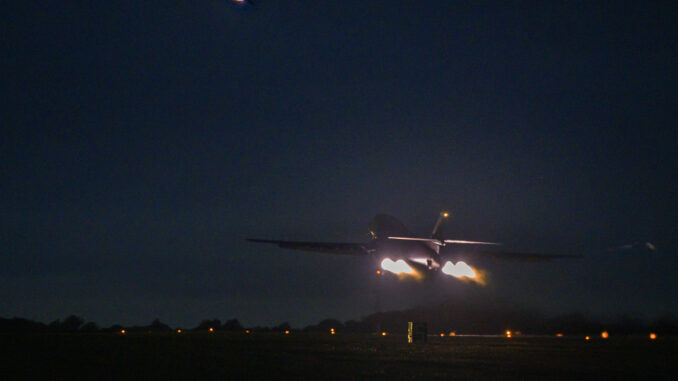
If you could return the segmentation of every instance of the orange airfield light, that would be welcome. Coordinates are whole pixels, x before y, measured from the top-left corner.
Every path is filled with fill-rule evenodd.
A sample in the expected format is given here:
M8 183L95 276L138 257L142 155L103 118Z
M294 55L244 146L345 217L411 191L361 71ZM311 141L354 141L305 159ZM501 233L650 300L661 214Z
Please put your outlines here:
M585 336L585 340L588 340L586 341L590 340L590 337L589 336Z
M126 332L127 331L123 329L119 332L122 334L125 334Z
M287 330L283 333L288 334L291 332L288 330Z
M209 332L214 332L214 329L213 328L209 328Z
M657 337L658 336L654 333L650 333L649 337L651 340L655 340Z
M455 336L456 334L456 332L454 331L452 331L447 335L451 336Z
M557 333L556 336L559 337L563 337L563 334L561 333Z
M609 338L609 333L607 331L603 331L601 334L601 338L605 339Z
M388 334L385 332L381 332L382 337L383 336L386 336Z
M512 332L509 330L508 330L504 333L506 333L506 336L507 338L511 338L512 336Z
M444 333L440 333L441 338L442 337L445 337L445 334Z
M245 330L245 333L248 334L250 333L250 330Z

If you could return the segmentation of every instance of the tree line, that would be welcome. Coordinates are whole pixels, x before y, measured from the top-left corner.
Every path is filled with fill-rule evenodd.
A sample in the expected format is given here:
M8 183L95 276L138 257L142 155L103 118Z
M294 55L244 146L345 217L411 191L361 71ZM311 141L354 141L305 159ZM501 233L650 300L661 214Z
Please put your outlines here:
M337 319L330 318L302 328L295 329L287 322L272 326L245 327L235 318L222 321L215 319L202 320L197 326L190 328L172 327L156 319L147 325L126 326L115 324L109 327L100 327L96 322L88 322L81 317L74 315L53 321L47 324L18 317L10 318L0 318L0 333L36 332L80 332L84 333L99 332L167 332L179 330L185 331L274 332L296 331L313 332L341 332L364 333L383 331L394 333L406 333L408 321L426 322L430 333L498 334L507 330L520 331L526 334L595 334L604 330L620 334L644 334L651 332L663 335L678 335L678 319L674 316L667 314L648 322L626 316L621 316L611 319L595 319L582 314L567 314L554 317L545 317L539 314L518 308L465 306L461 309L459 305L442 304L437 306L417 307L402 311L381 312L368 315L359 320L350 320L343 322Z

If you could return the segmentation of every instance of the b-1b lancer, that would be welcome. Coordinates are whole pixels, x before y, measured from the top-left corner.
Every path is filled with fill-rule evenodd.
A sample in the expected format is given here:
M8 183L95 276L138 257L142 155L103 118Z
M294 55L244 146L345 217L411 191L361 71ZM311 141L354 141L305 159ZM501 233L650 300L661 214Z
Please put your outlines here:
M372 257L380 266L376 273L381 274L382 270L401 275L406 274L424 277L441 273L457 277L473 279L477 274L467 263L475 263L487 260L496 260L530 262L548 261L561 258L578 258L573 255L554 255L497 250L499 243L492 242L446 239L442 237L442 222L449 217L449 212L443 211L438 217L430 237L422 238L414 236L402 223L392 216L380 214L373 218L369 225L369 232L372 238L368 243L342 243L287 241L260 239L247 239L252 242L277 244L281 248L331 254Z

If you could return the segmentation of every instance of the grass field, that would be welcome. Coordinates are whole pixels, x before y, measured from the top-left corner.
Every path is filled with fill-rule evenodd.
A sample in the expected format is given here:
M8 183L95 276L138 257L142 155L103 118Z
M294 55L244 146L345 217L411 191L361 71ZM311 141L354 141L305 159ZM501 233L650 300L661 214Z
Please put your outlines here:
M428 343L407 344L405 336L401 335L314 334L294 332L290 334L263 333L187 332L183 333L71 334L0 334L0 379L84 379L97 380L120 379L438 379L571 379L584 378L609 379L675 379L678 375L678 338L661 338L652 341L645 337L598 339L587 341L582 337L430 337Z

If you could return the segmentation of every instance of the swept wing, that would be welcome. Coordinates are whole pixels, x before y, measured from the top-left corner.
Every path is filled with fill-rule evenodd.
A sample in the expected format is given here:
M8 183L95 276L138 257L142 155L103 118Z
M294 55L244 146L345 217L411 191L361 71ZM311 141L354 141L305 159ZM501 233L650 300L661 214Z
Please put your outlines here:
M359 243L342 243L320 242L287 241L256 239L246 239L251 242L276 244L281 248L305 251L324 253L341 255L362 256L369 254L365 244Z

